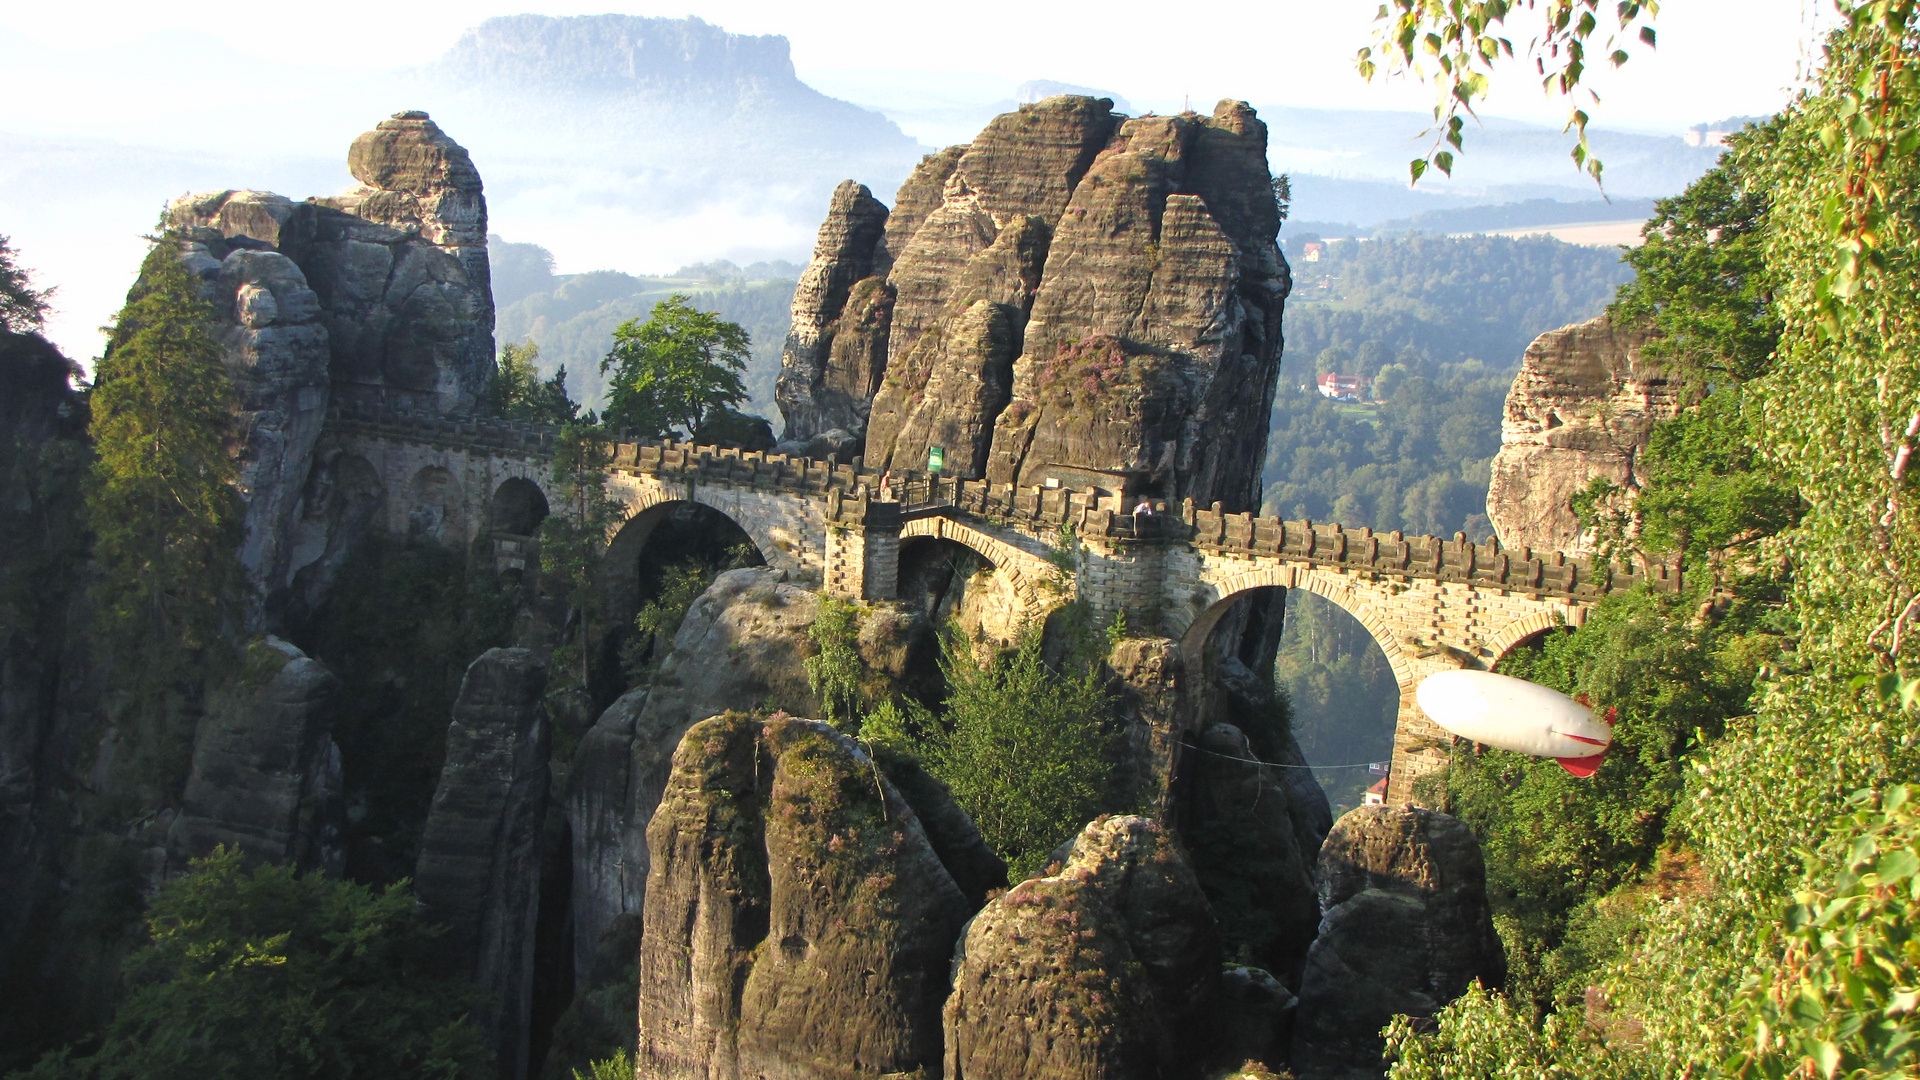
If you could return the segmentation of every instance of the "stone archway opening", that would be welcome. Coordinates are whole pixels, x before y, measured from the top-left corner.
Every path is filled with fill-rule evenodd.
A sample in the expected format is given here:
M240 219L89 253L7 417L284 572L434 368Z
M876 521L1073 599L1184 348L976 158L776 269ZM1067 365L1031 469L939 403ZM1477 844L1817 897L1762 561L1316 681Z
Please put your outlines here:
M1303 588L1287 590L1285 620L1271 670L1273 681L1286 692L1294 737L1331 803L1335 816L1363 804L1369 790L1387 776L1368 767L1368 763L1388 763L1392 758L1402 695L1385 651L1361 621L1334 602Z
M606 628L599 638L597 669L606 673L596 679L596 695L608 700L650 664L658 663L670 643L671 634L641 633L635 618L645 615L649 626L657 626L664 620L676 626L685 609L723 571L767 565L767 560L748 532L725 513L702 503L671 499L648 507L630 517L617 532L605 553Z
M928 536L902 538L899 555L899 600L926 613L939 626L957 618L966 621L966 616L972 614L977 624L978 597L997 568L991 560L967 546L949 538ZM973 605L968 605L972 593Z
M525 478L512 478L502 483L494 492L489 507L489 527L492 532L527 537L535 535L541 523L549 515L549 506L545 495L537 484Z
M489 561L497 573L517 586L531 586L538 573L539 561L537 534L541 524L549 514L548 500L537 484L525 478L513 478L501 483L489 500L486 535L477 542L480 557Z

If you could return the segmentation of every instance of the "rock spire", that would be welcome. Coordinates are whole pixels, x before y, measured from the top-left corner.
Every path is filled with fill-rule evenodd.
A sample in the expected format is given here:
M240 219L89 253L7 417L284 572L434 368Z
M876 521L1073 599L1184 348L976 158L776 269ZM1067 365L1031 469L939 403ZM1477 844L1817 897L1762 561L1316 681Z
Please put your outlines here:
M1060 95L998 117L969 145L928 156L900 190L890 216L858 185L836 191L814 260L797 295L779 395L790 441L805 442L834 427L863 448L867 464L902 470L925 468L931 447L943 449L944 472L1022 488L1048 483L1117 496L1225 502L1230 509L1252 509L1281 347L1281 312L1291 277L1274 241L1279 221L1266 164L1266 128L1245 103L1223 100L1211 116L1124 118L1107 99Z

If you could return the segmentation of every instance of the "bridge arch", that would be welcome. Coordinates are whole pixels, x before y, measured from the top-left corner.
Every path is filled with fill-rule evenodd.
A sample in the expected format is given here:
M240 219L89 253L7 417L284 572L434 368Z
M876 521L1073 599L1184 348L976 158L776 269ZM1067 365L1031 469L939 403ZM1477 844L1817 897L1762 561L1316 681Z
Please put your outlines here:
M992 571L991 593L982 599L982 630L1003 641L1012 641L1023 624L1041 622L1054 605L1044 584L1053 567L1035 554L977 528L943 516L929 516L906 521L900 532L901 569L907 571L913 547L941 541L959 545L985 561Z
M1202 610L1181 635L1181 653L1192 662L1203 656L1206 643L1219 623L1239 599L1260 588L1305 589L1328 600L1360 622L1381 649L1403 694L1410 694L1416 678L1413 663L1394 636L1384 615L1365 597L1356 593L1345 576L1318 572L1311 568L1266 565L1229 576L1216 583L1203 583L1196 599Z
M1487 637L1486 645L1491 654L1488 667L1493 667L1517 649L1530 645L1554 630L1575 627L1584 622L1585 610L1577 607L1563 606L1530 614L1507 623Z
M547 495L536 482L524 477L509 477L495 488L488 502L487 523L490 532L532 537L550 511Z

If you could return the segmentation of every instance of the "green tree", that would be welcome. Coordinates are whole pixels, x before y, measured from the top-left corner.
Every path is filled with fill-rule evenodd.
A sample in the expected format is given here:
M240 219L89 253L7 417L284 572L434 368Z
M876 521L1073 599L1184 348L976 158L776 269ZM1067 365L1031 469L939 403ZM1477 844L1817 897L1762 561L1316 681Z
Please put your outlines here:
M238 472L226 446L232 437L231 388L209 325L213 314L179 255L177 238L156 239L128 300L110 331L108 348L97 368L89 431L97 454L86 507L94 541L96 628L115 660L113 672L139 715L128 760L163 786L183 780L189 739L180 702L194 681L228 662L245 585L236 554L244 511L235 487Z
M495 375L490 386L490 403L493 413L501 418L559 425L574 421L580 407L569 399L565 388L566 370L563 365L547 380L540 380L537 364L540 348L529 341L520 345L509 343L502 345Z
M742 378L752 345L744 328L692 307L687 296L675 295L655 305L646 323L630 319L614 330L614 346L601 363L601 373L612 371L604 420L613 428L646 438L687 437L703 426L709 417L744 400L747 394Z
M393 1075L452 1079L486 1077L490 1065L479 1033L465 1018L477 999L471 987L433 974L442 967L436 935L420 924L405 883L381 890L266 865L247 873L236 849L220 848L159 889L146 914L148 942L124 963L130 993L115 1011L94 1054L79 1057L65 1051L47 1056L20 1080L267 1080L334 1080Z
M1905 0L1839 3L1841 23L1827 40L1817 86L1796 100L1770 136L1735 145L1730 154L1768 201L1760 225L1768 307L1781 331L1765 373L1745 384L1743 412L1761 456L1802 497L1798 520L1759 550L1791 570L1786 609L1795 636L1722 737L1685 755L1684 788L1669 817L1668 845L1693 865L1692 886L1639 909L1617 935L1622 953L1595 978L1577 1013L1536 1026L1532 1015L1491 995L1460 1000L1426 1033L1399 1022L1388 1035L1398 1080L1508 1076L1517 1061L1528 1074L1600 1077L1729 1076L1911 1078L1920 1064L1913 1026L1913 822L1900 789L1920 779L1920 706L1867 689L1911 666L1920 600L1920 511L1909 464L1920 432L1920 346L1912 313L1920 270L1920 10Z
M0 329L17 334L35 333L43 327L52 289L36 289L31 286L27 271L16 264L17 252L11 247L7 236L0 235Z
M554 652L553 670L571 674L576 683L558 688L587 691L590 678L589 655L602 614L601 569L611 531L620 519L620 506L606 490L607 471L611 461L612 443L605 429L590 424L568 423L556 439L552 474L559 498L552 512L540 525L541 568L550 581L561 583L574 614L572 639Z
M1100 813L1115 810L1114 737L1109 728L1113 702L1096 663L1079 663L1079 670L1054 670L1044 661L1039 629L1027 628L1014 647L976 660L974 645L953 632L943 636L942 669L950 689L939 722L922 722L918 749L928 757L931 771L947 784L1016 880L1044 867L1051 851Z

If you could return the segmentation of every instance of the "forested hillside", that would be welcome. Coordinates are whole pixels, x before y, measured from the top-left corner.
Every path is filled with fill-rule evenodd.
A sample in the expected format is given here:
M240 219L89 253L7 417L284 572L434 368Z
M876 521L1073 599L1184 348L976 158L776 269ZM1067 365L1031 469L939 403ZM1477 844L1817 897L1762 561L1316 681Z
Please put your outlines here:
M1377 529L1447 535L1460 530L1479 540L1491 534L1484 511L1491 459L1499 448L1501 409L1524 348L1539 333L1598 315L1631 272L1615 250L1574 246L1550 238L1414 237L1402 239L1334 242L1312 263L1295 254L1295 287L1286 312L1287 357L1263 474L1265 512ZM1372 379L1372 403L1343 405L1324 398L1311 385L1320 372L1356 374Z
M749 395L744 410L779 421L772 394L789 323L792 292L802 267L782 261L755 263L743 268L722 260L684 267L667 276L635 276L611 270L554 276L551 255L536 244L507 242L492 236L489 246L497 267L494 290L497 307L496 339L503 344L535 343L540 349L538 368L548 377L564 365L569 397L595 410L605 405L606 385L598 364L612 346L614 328L631 318L645 318L656 303L676 294L689 296L693 305L744 327L752 340L752 359L744 376Z

